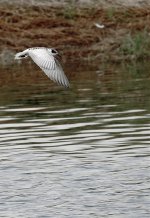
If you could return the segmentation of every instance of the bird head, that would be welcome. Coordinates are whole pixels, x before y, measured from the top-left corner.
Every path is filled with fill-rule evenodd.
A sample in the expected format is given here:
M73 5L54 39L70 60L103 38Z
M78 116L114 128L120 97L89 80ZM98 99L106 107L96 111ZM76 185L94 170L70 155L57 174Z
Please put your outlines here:
M61 56L56 49L52 48L51 48L49 49L48 49L52 55L60 60L63 58Z
M28 56L27 52L23 51L24 52L20 52L15 55L15 59L20 59L28 57Z

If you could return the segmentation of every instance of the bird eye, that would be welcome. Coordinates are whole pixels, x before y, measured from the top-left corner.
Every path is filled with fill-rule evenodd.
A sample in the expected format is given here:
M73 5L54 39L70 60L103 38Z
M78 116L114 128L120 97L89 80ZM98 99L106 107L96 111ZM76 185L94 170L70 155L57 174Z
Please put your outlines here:
M58 52L54 49L51 49L51 52L55 54Z

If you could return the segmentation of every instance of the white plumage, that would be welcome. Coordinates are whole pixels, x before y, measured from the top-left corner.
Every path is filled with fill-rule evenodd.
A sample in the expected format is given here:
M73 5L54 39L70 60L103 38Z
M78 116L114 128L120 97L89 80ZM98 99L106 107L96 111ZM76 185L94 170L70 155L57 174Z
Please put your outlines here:
M54 49L52 48L38 47L34 47L36 48L31 48L27 49L22 52L20 52L15 55L15 59L20 59L28 57L28 56L32 58L32 59L45 73L49 78L61 85L65 86L66 87L70 87L69 82L63 70L61 65L58 60L59 56L58 52Z
M103 29L105 26L103 24L95 23L94 25L98 28Z

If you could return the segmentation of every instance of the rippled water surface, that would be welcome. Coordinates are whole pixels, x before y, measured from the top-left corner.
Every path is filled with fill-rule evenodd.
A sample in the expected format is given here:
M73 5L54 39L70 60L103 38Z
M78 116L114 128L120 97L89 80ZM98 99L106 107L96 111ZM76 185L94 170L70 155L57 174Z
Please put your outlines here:
M67 72L71 71L70 78L72 85L71 89L61 88L50 81L33 65L25 67L25 65L1 68L0 75L0 217L13 218L21 217L26 218L76 218L80 217L87 218L103 217L126 218L141 218L150 217L150 103L150 67L144 64L138 65L131 64L120 67L114 66L110 67L86 64L82 66L71 65L65 68Z

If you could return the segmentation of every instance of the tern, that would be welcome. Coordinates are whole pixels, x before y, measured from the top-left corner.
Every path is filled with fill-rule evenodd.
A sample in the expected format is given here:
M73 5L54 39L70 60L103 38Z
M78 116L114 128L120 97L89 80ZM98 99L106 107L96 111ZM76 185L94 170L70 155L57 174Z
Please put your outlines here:
M59 61L60 56L57 50L53 48L39 47L32 47L34 48L29 48L23 51L18 53L15 55L15 59L21 59L29 57L39 66L50 79L59 84L63 86L68 87L70 86L69 82L67 78Z
M105 26L103 24L95 23L94 25L98 28L103 29Z

